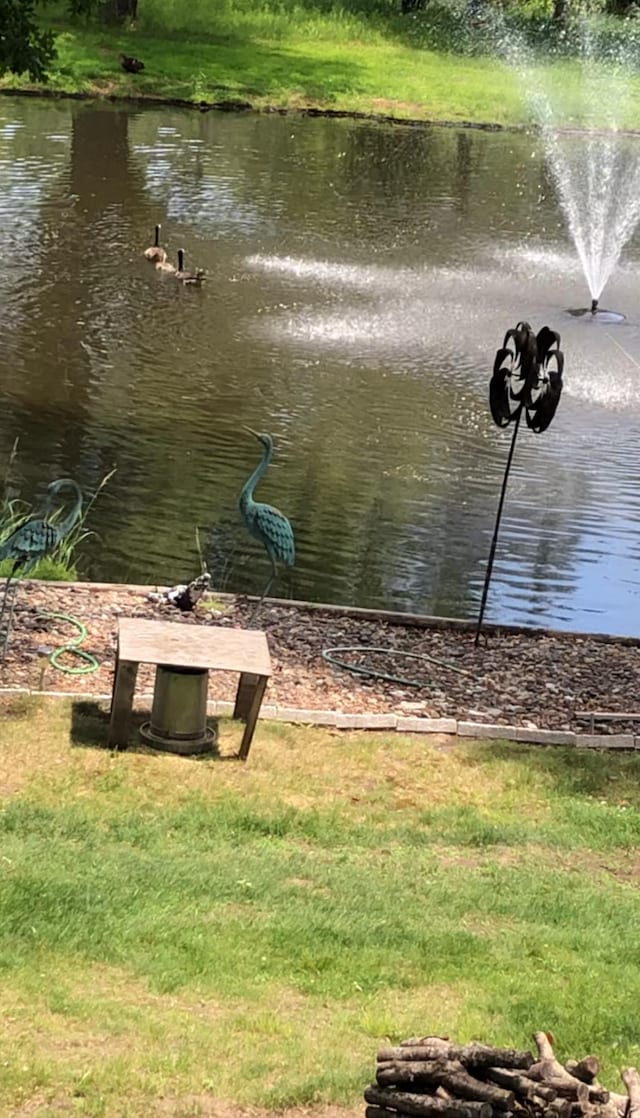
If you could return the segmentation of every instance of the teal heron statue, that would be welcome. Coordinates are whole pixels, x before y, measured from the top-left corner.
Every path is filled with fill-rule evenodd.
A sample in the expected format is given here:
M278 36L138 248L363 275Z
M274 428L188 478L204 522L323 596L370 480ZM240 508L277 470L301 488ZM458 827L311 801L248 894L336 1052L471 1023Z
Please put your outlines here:
M13 566L10 574L6 580L0 613L0 626L4 618L9 588L18 574L22 577L30 572L41 558L53 552L72 529L81 514L82 504L82 493L76 482L70 478L63 478L49 484L42 517L29 520L22 524L6 539L0 545L0 560L13 559ZM64 489L71 489L74 495L74 501L66 517L57 523L49 519L56 496ZM12 597L4 644L5 650L9 639L15 598Z
M293 529L289 520L284 514L272 505L254 501L253 494L256 486L267 470L273 455L273 440L269 434L257 432L245 425L244 429L254 436L262 445L264 453L260 462L251 474L240 493L239 508L248 531L262 543L271 561L272 569L270 577L250 619L252 622L277 575L277 566L278 562L290 567L295 564L295 545Z

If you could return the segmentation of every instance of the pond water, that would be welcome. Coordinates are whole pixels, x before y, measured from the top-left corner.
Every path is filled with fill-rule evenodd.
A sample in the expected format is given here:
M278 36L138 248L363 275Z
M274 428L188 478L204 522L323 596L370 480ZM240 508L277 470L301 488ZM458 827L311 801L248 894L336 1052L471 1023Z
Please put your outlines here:
M629 316L617 327L571 320L563 309L589 302L535 136L165 109L126 110L82 103L0 99L0 302L0 478L16 438L20 444L11 482L25 500L38 501L52 477L71 474L90 493L114 464L118 469L91 511L82 574L100 580L175 582L197 573L196 528L218 588L255 592L265 584L270 567L258 544L245 535L237 509L238 492L261 451L242 423L274 435L276 460L255 496L281 506L295 526L299 562L273 588L281 596L471 617L477 610L510 432L499 433L488 416L487 389L494 354L506 329L521 318L560 329L566 360L565 391L553 427L540 437L522 430L507 500L487 619L640 634L640 315L637 278L638 243L633 241L600 302ZM189 263L208 269L203 290L182 289L141 258L158 220L171 253L183 246Z

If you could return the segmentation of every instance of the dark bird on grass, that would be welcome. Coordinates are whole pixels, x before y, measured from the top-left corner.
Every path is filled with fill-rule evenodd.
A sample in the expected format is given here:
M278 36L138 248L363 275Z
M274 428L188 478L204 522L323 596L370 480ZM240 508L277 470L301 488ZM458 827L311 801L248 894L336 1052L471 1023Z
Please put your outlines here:
M527 424L536 434L546 430L554 417L561 396L564 355L559 348L561 336L545 325L536 336L528 322L519 322L515 328L507 331L501 348L497 351L490 386L490 408L493 419L499 427L505 427L519 416L523 407Z
M140 60L134 57L121 54L120 57L120 63L123 70L129 73L136 74L144 70L146 65Z
M205 571L195 578L187 585L183 584L175 586L162 594L152 593L148 595L150 600L159 602L166 601L177 608L182 612L192 612L197 603L209 589L211 578L209 572Z
M166 261L167 255L166 251L159 243L161 227L158 223L155 228L154 244L145 249L144 254L146 259L157 264Z
M52 553L69 533L80 516L82 508L82 493L76 482L70 478L61 478L48 486L42 517L30 519L21 525L0 544L0 562L9 559L13 560L12 570L6 580L0 613L0 622L4 616L9 586L19 573L23 577L31 571L40 559ZM74 495L74 501L67 514L62 520L54 522L50 519L56 497L63 489L71 489ZM6 629L7 641L10 633L14 599L12 599L11 611Z
M252 621L277 575L277 563L279 562L291 567L295 564L295 545L293 529L287 517L275 507L266 503L256 502L253 498L255 487L267 470L273 455L273 441L270 435L256 432L248 426L243 428L250 433L261 443L264 450L262 459L248 479L240 493L239 506L246 527L253 536L262 542L271 562L272 568L271 575L251 617Z
M196 271L186 271L184 267L184 249L178 249L178 268L174 275L177 280L185 285L195 285L200 286L205 278L205 273L203 269L196 269Z

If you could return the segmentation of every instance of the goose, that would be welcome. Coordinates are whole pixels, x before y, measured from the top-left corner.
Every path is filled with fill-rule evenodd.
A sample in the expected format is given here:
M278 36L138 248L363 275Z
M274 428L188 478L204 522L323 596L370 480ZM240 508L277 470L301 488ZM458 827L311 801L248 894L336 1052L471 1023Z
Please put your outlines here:
M146 259L153 262L164 261L166 260L167 256L165 249L161 246L159 242L161 226L158 223L155 227L155 235L154 244L144 251L144 255Z
M178 268L174 275L177 280L185 285L201 285L205 276L204 269L198 269L194 272L188 272L184 270L184 249L178 250Z
M144 70L145 66L142 61L132 56L121 54L120 57L120 62L122 69L129 73L135 74Z

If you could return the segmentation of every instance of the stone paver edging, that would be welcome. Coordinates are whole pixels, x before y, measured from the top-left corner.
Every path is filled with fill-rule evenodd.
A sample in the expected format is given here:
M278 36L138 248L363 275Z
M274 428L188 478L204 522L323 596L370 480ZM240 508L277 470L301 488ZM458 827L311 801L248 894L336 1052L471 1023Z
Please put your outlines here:
M380 713L361 714L327 710L305 709L263 704L258 718L265 721L281 721L293 724L312 725L343 730L393 731L404 734L411 733L448 735L481 740L495 740L546 745L569 745L580 748L640 750L640 735L583 733L489 723L462 721L447 717L434 718ZM111 702L111 695L58 691L42 691L23 688L0 688L0 696L22 695L26 694L49 698L70 698L86 702ZM217 700L207 703L208 716L232 716L234 702ZM149 709L153 694L143 694L135 698L134 707Z

